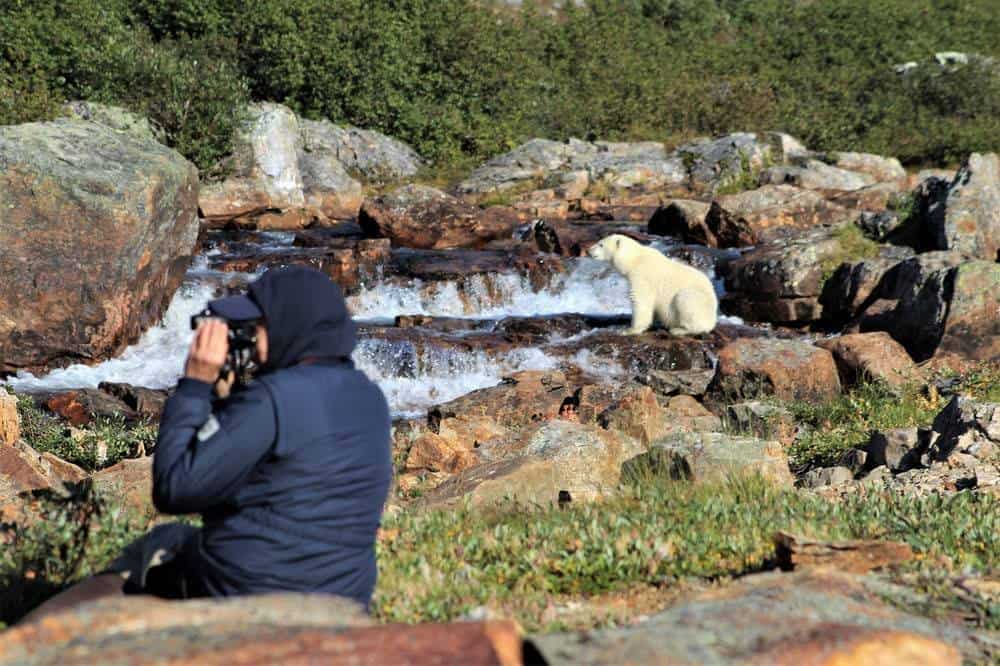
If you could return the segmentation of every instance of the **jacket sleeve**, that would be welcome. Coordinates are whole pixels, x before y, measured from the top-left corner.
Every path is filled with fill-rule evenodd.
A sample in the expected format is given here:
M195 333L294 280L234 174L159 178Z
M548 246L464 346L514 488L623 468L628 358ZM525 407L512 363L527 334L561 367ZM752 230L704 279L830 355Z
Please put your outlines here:
M212 385L197 380L182 378L174 395L167 402L161 419L153 467L153 503L159 511L169 514L197 513L219 506L234 497L259 461L272 449L276 436L277 425L273 402L267 389L262 384L254 384L213 405Z

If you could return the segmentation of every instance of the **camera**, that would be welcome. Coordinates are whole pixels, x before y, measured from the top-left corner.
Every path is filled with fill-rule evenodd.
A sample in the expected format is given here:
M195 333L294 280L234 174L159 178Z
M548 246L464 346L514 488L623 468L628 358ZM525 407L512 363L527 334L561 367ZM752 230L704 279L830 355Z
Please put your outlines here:
M228 327L228 346L227 359L220 371L220 379L227 378L230 373L234 373L236 386L245 384L252 372L257 369L257 326L260 320L234 320L224 317L213 311L210 306L191 317L191 329L196 331L202 321L209 319L217 319L225 322Z

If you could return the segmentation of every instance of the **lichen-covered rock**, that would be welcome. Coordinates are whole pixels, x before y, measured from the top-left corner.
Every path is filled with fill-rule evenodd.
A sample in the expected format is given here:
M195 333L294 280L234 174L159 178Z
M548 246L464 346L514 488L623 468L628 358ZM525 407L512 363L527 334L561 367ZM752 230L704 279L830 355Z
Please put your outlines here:
M746 253L725 267L726 292L722 306L725 311L748 320L800 324L818 320L822 314L819 298L830 265L836 266L845 258L846 251L840 238L833 229L822 228L761 245Z
M324 124L312 123L305 129L301 120L287 107L272 102L250 105L247 119L234 135L234 152L229 160L230 174L223 182L204 185L199 201L202 215L211 227L230 223L262 229L298 229L314 222L328 223L355 217L363 199L361 184L350 175L340 160L341 144L337 137L330 137Z
M845 170L871 175L877 182L902 182L907 178L907 174L898 159L868 153L846 152L837 152L831 156L833 164L837 167Z
M546 183L558 190L568 182L576 185L564 190L561 198L578 199L584 194L578 185L584 182L580 174L585 174L587 184L600 183L611 191L668 189L683 186L687 181L687 171L680 157L668 155L662 144L651 142L632 143L588 142L571 139L566 142L534 139L509 152L494 158L478 168L456 187L459 193L477 195L530 185Z
M844 335L817 342L817 346L827 349L832 353L840 371L842 383L847 386L866 381L880 381L892 386L900 386L915 381L918 377L917 368L903 346L885 332L872 332Z
M822 401L840 394L841 388L837 368L831 353L804 341L767 338L742 338L728 344L719 353L717 374L710 391L715 395L728 399L751 399L772 394L782 400L799 400Z
M517 450L516 454L470 468L451 478L428 495L427 502L434 505L466 499L476 505L490 504L510 499L526 503L549 504L593 500L618 488L621 464L642 451L642 446L636 439L596 426L558 419L545 422L525 432L512 446Z
M957 251L970 257L990 261L1000 260L1000 156L996 153L980 154L974 153L967 160L953 180L945 186L924 188L921 206L924 211L924 223L935 249Z
M791 147L785 140L772 141L769 136L750 133L734 133L715 139L702 139L679 147L676 152L688 166L691 183L697 189L713 192L722 186L726 185L762 168L770 161L782 162L785 155L778 155L776 148Z
M78 120L91 121L108 127L117 131L125 132L144 140L154 140L165 144L165 135L163 131L152 124L145 118L121 108L90 101L72 101L66 103L62 108L67 117Z
M759 475L777 485L790 487L794 483L783 444L777 441L767 441L751 437L737 436L719 432L703 432L689 433L681 432L668 435L651 443L648 451L626 461L622 468L622 474L627 478L641 478L650 475L699 483L720 482L732 477Z
M144 330L158 321L182 280L195 248L198 231L196 211L198 184L196 168L176 152L151 139L145 139L92 122L62 119L52 122L0 127L0 276L0 373L46 368L76 362L94 362L109 357L136 340Z
M932 620L909 614L884 602L869 580L837 572L808 571L800 573L770 573L748 577L730 586L705 593L631 626L576 634L554 634L530 637L531 646L552 666L613 664L821 664L916 663L940 666L958 666L964 657L970 661L989 661L988 655L997 645L996 639L954 623Z
M795 232L813 230L823 225L834 225L849 219L850 213L843 207L831 203L815 192L785 185L767 185L750 191L720 197L713 201L704 223L714 233L718 247L737 247L757 244L791 235Z
M359 215L359 223L370 238L389 238L394 246L425 249L481 248L491 240L509 237L520 221L512 210L496 206L484 210L461 201L443 192L427 186L409 185L384 196L365 201Z
M472 666L516 666L522 663L521 640L515 624L505 621L377 626L356 602L331 596L282 593L235 598L171 601L139 596L116 596L56 609L0 634L0 664L96 663L107 664L193 664L220 665L263 663L304 664L310 663L433 664L460 663Z
M760 176L760 185L793 185L804 189L831 191L847 191L858 190L875 183L876 179L868 174L848 170L829 165L819 160L807 160L800 166L777 166L766 169Z
M425 161L409 146L402 142L372 130L338 126L324 120L316 121L301 119L300 124L305 152L329 152L350 173L367 183L381 184L394 182L417 175Z

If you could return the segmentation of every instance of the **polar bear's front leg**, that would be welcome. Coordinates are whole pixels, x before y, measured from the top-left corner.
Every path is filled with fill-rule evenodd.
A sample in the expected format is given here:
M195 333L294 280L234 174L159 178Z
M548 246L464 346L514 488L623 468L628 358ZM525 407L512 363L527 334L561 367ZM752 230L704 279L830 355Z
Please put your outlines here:
M626 332L631 335L637 335L645 332L652 326L654 315L654 308L655 304L653 296L647 293L643 294L638 292L635 288L631 290L632 310L632 323L630 329Z

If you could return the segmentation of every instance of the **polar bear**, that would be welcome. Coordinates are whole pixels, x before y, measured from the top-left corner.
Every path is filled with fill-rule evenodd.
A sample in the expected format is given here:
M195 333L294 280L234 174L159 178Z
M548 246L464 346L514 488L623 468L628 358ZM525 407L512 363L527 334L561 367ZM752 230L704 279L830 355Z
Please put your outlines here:
M633 310L630 334L641 334L650 328L655 317L675 336L709 333L717 323L718 300L712 283L704 273L686 264L670 259L655 249L646 247L629 237L615 234L604 238L588 250L589 257L611 263L629 282Z

